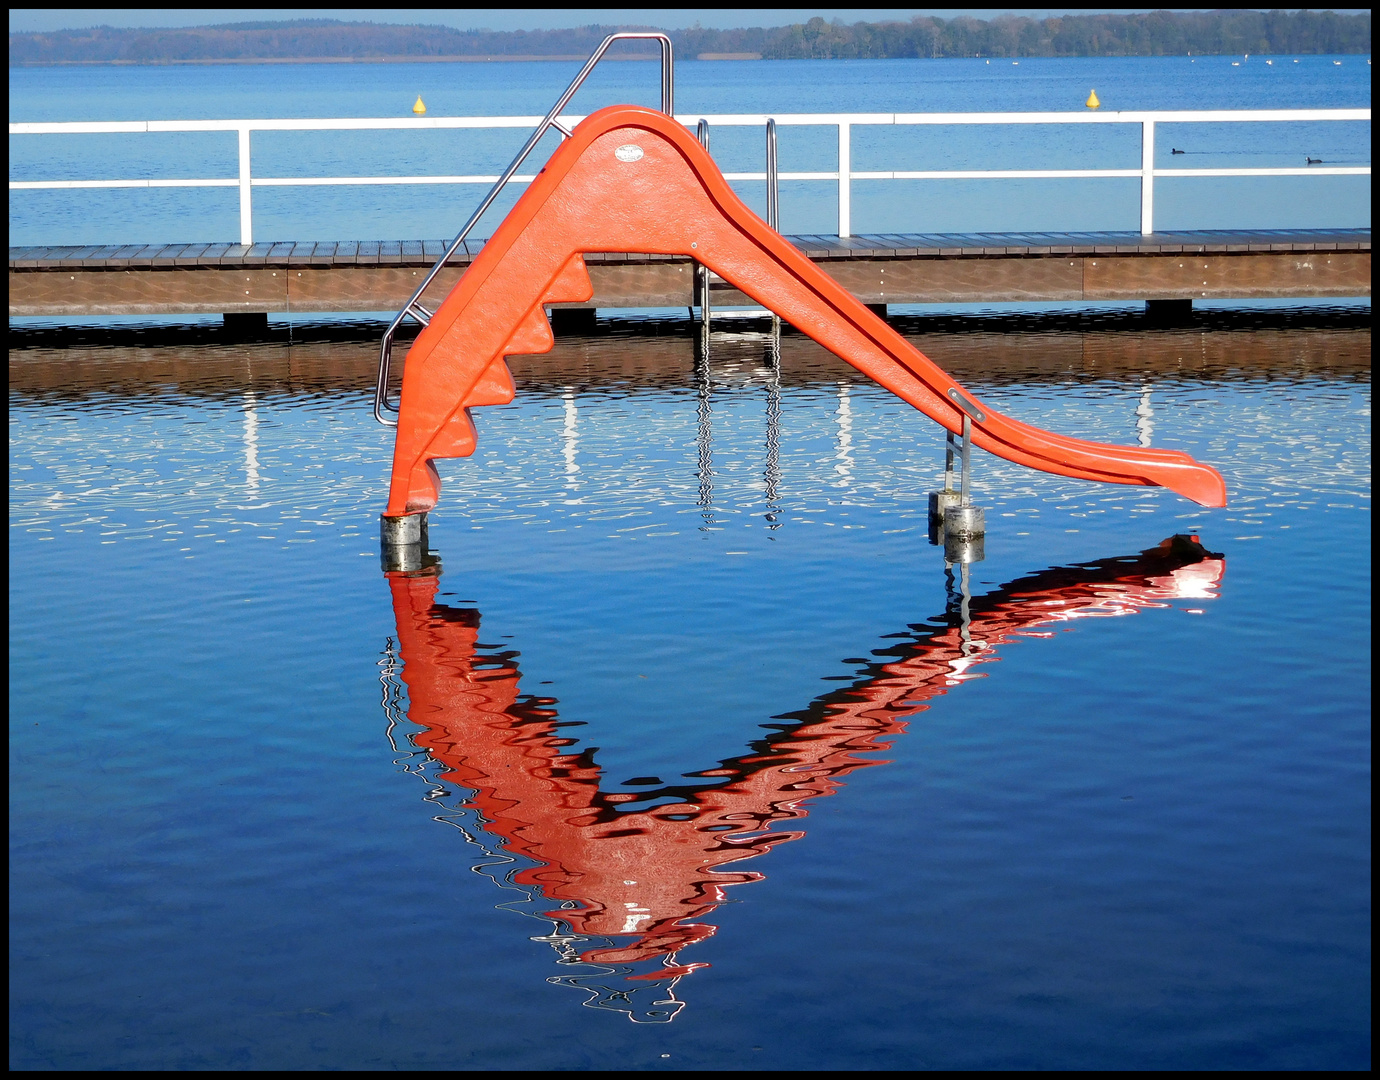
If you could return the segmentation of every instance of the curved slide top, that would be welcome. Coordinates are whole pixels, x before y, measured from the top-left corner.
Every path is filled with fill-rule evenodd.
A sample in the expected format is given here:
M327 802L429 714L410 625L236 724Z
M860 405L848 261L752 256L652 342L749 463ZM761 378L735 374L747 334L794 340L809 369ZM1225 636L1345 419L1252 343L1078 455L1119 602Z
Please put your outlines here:
M634 106L614 106L589 115L555 151L406 354L387 516L421 513L435 507L441 486L433 459L471 455L477 442L469 407L510 402L516 392L504 356L549 351L554 342L543 304L586 301L594 293L581 255L586 252L625 251L690 257L954 433L961 432L964 416L971 418L973 443L993 454L1034 469L1098 482L1163 486L1205 506L1225 506L1225 485L1220 473L1180 452L1127 447L1060 436L1001 415L980 402L753 213L732 191L705 149L679 124L661 112Z

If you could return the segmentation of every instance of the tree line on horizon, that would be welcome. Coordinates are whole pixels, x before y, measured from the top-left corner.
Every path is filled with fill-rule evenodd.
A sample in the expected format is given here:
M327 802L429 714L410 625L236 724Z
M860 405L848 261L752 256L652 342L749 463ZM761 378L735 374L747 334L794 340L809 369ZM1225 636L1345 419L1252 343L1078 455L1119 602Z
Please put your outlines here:
M1331 11L1233 10L1076 15L1038 19L1008 16L985 20L964 16L952 19L918 16L906 22L828 22L819 17L787 26L732 29L690 28L668 32L680 57L733 54L771 59L870 59L984 57L988 58L1272 54L1369 54L1371 14L1340 14ZM95 28L10 34L10 64L97 63L150 63L276 59L398 59L440 57L581 57L587 55L610 33L620 30L651 30L655 27L592 25L554 30L516 31L461 30L435 25L400 25L313 19L168 29ZM634 53L647 51L641 43L623 48Z

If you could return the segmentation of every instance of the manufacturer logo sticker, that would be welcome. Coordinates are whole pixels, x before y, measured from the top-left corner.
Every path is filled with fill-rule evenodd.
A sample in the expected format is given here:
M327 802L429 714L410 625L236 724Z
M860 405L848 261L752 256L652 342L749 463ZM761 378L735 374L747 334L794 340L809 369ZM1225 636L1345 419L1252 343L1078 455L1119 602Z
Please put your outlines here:
M616 148L615 152L615 157L620 161L627 163L635 162L642 159L644 155L643 149L639 146L635 144L625 144Z

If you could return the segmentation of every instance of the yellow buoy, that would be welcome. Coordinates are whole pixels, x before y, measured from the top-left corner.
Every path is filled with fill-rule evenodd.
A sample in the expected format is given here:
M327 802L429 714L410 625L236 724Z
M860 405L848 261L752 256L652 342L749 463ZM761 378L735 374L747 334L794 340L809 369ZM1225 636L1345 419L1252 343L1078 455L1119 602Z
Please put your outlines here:
M424 114L426 111L426 107L420 95L419 95L412 109L415 114Z
M1096 94L1095 90L1093 90L1086 102L1086 108L1095 109L1100 106L1100 102Z

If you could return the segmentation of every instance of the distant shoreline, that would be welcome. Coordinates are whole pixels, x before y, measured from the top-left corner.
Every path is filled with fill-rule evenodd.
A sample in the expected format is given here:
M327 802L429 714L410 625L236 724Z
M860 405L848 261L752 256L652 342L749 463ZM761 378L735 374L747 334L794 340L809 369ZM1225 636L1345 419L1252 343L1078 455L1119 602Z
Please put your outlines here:
M1288 12L1226 9L1207 11L1072 14L1041 19L1005 15L985 20L963 14L949 20L920 14L906 21L852 22L815 17L786 25L729 28L694 27L662 31L648 25L585 25L545 30L471 30L430 24L390 24L322 18L266 20L185 27L112 27L10 32L9 55L11 67L93 63L147 65L186 63L414 63L583 62L611 33L664 34L678 56L708 61L811 59L1004 59L1139 56L1369 54L1371 22L1370 12L1350 14L1302 9ZM621 44L607 60L650 59L661 51L645 38Z
M384 56L372 57L276 57L254 58L133 60L75 60L25 61L10 63L10 67L92 66L144 66L246 64L371 63L481 63L504 62L583 62L589 58L586 54L531 55ZM757 61L763 59L761 53L704 53L693 58L700 61ZM605 61L659 61L659 54L607 54Z
M388 56L354 57L283 57L129 60L125 59L29 61L11 62L10 67L222 65L276 64L419 63L536 62L540 61L581 62L588 60L588 54L533 55ZM606 55L604 61L658 61L659 54ZM726 59L730 57L706 56L696 59Z
M582 62L588 59L587 54L523 55L387 56L355 57L283 57L132 60L123 59L27 61L11 62L8 67L111 66L263 65L286 64L393 64L416 63ZM1023 57L1024 60L1113 59L1170 59L1182 56L1210 58L1241 55L1236 53L1161 54L1157 56ZM764 59L761 53L704 53L691 58L696 61L717 62L760 61ZM605 55L605 62L652 62L661 59L657 54ZM939 60L978 60L992 58L979 57L943 57L877 58L886 60L907 59L924 61ZM855 59L851 58L789 58L794 59ZM1264 58L1281 54L1259 54ZM1355 55L1351 54L1314 54L1319 55Z

